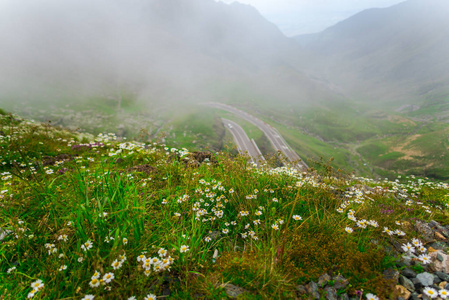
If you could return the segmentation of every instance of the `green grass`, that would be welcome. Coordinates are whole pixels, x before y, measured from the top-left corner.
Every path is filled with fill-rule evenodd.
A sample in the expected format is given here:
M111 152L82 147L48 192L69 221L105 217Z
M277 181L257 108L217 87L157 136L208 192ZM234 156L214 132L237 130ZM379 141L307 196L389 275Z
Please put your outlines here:
M347 176L325 165L322 172L310 172L303 176L287 168L252 169L244 157L218 153L214 160L200 164L192 163L193 157L189 152L157 143L120 142L111 134L94 137L62 130L3 114L0 118L0 143L1 169L0 227L9 233L0 245L0 294L7 299L24 299L32 291L31 284L41 279L44 285L37 290L35 299L80 299L89 293L98 299L126 299L131 296L141 299L150 294L171 299L226 298L225 285L230 282L246 290L243 299L289 299L297 297L295 286L317 279L323 273L341 274L350 280L350 286L343 291L355 296L356 291L373 292L384 300L393 294L394 284L383 279L383 270L394 266L396 256L383 251L391 238L401 243L409 242L417 234L410 225L411 219L438 220L444 225L449 224L447 212L444 208L449 202L449 185L408 177L394 182ZM194 114L179 123L192 125L184 130L199 131L215 117L203 114L201 118ZM364 230L347 218L351 209L358 220L374 220L378 226L369 225ZM97 283L93 278L95 271L101 273L100 280L108 273L114 273L113 281ZM388 237L383 227L404 231L408 235ZM157 263L146 266L144 262L138 260L142 256L155 259ZM365 186L381 186L367 194ZM413 201L409 204L401 195L406 195ZM352 233L345 232L346 227L354 228Z

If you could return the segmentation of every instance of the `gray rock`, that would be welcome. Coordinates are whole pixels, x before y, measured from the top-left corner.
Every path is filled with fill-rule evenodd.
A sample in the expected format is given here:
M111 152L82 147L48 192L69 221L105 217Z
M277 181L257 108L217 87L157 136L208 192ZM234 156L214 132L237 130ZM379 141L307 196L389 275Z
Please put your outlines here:
M439 276L435 274L431 274L433 275L433 284L436 285L437 285L441 282L443 281L439 278Z
M402 275L408 278L415 278L417 274L416 273L416 272L409 268L405 268L399 273Z
M410 298L408 299L411 300L420 300L419 295L418 293L412 293Z
M437 221L431 220L429 223L429 224L432 228L436 228L441 234L447 238L449 238L449 230L445 227L444 227L439 223Z
M318 278L318 286L322 288L322 287L326 286L329 280L331 280L331 277L326 273L322 275Z
M400 243L394 239L392 238L390 238L389 241L390 244L393 245L393 246L397 253L402 253L403 251L401 243Z
M438 241L436 242L435 242L431 244L430 243L430 247L431 247L437 250L444 250L446 248L446 244L444 242Z
M420 233L427 242L432 241L434 236L433 230L431 228L427 223L420 221L416 221L415 226L416 230Z
M341 289L339 288L344 288L349 284L349 280L345 279L342 275L338 275L333 278L333 280L335 280L334 288L337 290Z
M335 288L331 287L326 287L324 290L325 294L326 292L325 299L328 300L338 300L337 295Z
M441 253L437 253L436 259L441 262L445 261L444 260L444 258Z
M444 288L444 289L449 290L449 283L447 283Z
M415 289L415 290L419 290L423 288L423 285L420 280L417 279L419 278L414 278L412 279L411 280L414 285Z
M307 291L304 285L298 285L297 287L296 285L296 290L302 295L307 294Z
M409 266L413 265L412 264L412 261L410 257L406 256L403 256L401 259L401 261L404 265Z
M417 275L416 279L424 286L431 286L433 283L434 279L433 275L427 272L425 272Z
M341 294L338 299L341 300L349 300L349 298L348 294L344 293L345 294Z
M389 280L393 279L396 282L398 282L399 276L399 272L396 270L392 268L387 268L383 273L385 279Z
M235 285L231 284L227 284L224 288L227 295L232 298L235 299L241 294L242 294L248 291L244 289Z
M398 297L397 300L406 300L406 299L402 297Z
M320 299L320 294L318 292L318 285L314 282L312 281L306 285L306 288L309 294L315 299Z
M412 281L406 277L402 275L399 278L399 284L403 286L408 290L411 292L414 292L415 290L415 289L414 285Z

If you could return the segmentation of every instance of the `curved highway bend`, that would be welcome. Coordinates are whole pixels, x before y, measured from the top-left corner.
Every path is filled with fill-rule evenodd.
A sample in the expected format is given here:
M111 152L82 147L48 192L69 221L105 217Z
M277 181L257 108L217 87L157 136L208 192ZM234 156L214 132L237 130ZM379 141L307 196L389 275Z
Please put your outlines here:
M304 170L308 168L307 164L291 149L287 143L276 129L259 119L245 112L231 106L225 104L210 102L203 104L208 106L225 110L235 114L258 127L259 129L263 131L275 149L276 150L281 152L287 157L290 162L296 163L296 167L300 170Z
M223 123L228 130L230 131L233 136L239 150L243 154L248 154L251 158L252 162L258 165L265 160L257 146L254 141L255 140L250 140L245 132L242 127L241 127L236 123L232 121L222 118Z

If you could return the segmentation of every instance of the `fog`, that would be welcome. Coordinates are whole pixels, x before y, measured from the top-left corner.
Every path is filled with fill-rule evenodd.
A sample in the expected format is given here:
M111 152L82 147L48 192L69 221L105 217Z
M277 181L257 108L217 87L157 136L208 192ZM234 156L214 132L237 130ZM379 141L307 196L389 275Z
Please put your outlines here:
M122 91L132 92L144 101L161 103L170 100L209 98L214 86L230 84L261 72L264 66L270 66L279 56L278 51L287 40L274 25L267 22L253 8L237 4L229 5L208 0L181 1L173 0L160 1L116 0L112 1L64 0L3 0L0 5L0 97L2 102L18 99L24 101L80 98L95 95L111 97Z

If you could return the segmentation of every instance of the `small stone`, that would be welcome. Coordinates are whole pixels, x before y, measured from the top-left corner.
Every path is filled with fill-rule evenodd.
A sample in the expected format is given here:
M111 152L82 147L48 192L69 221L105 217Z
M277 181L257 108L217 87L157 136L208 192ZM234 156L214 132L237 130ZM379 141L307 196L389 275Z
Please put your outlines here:
M449 238L449 232L448 228L443 226L439 223L433 220L429 222L429 225L436 228L439 232L440 233L444 236Z
M401 271L401 275L402 275L408 278L415 278L417 274L416 273L416 272L409 268L405 268Z
M432 260L433 260L433 264L435 269L435 271L441 271L439 272L449 273L449 256L442 251L440 250L436 251L438 252L433 252L429 254ZM439 255L440 257L440 259L439 260L438 258ZM441 259L442 257L442 260L440 260Z
M326 273L322 275L318 278L318 286L322 288L322 287L326 286L329 280L331 280L331 277Z
M435 238L439 239L440 240L446 240L446 236L445 238L441 233L437 232L435 232Z
M307 291L304 285L298 285L297 287L296 285L296 290L302 295L307 294Z
M447 283L444 288L444 289L449 290L449 283Z
M447 247L445 243L440 241L438 241L433 243L429 246L432 247L434 249L439 250L443 250Z
M324 290L326 294L325 299L330 300L338 300L337 298L337 294L335 288L331 287L326 287Z
M431 286L433 283L434 278L433 275L427 272L423 272L423 273L418 274L416 278L417 278L420 283L424 286ZM415 287L416 289L416 286Z
M434 278L433 277L433 281L434 285L436 285L440 283L441 282L443 281L435 274L432 274Z
M407 300L408 299L410 298L411 294L404 286L400 285L396 285L396 289L400 297L401 297Z
M447 284L447 282L445 281L441 282L438 284L438 286L440 289L445 289L445 287Z
M341 294L338 299L341 300L349 300L349 297L347 293L343 293L345 294Z
M402 275L399 277L399 281L400 285L404 286L406 289L414 293L415 289L414 285L412 281L406 277Z
M435 249L430 246L428 249L429 254L430 253L435 252L438 250L436 249Z
M316 283L312 281L313 282L311 282L305 286L309 294L315 299L320 299L320 294L318 292L318 288L317 283Z
M411 258L407 257L408 256L403 256L401 259L401 261L404 265L409 266L411 266L412 262Z
M339 288L344 288L349 284L349 280L344 278L342 275L338 275L333 278L333 280L335 280L334 288L337 290L341 289Z
M385 279L390 280L392 279L396 281L394 282L397 282L399 278L399 273L398 271L391 268L387 269L383 272L383 274Z
M410 299L413 300L420 300L419 294L417 293L413 293L412 292L411 297Z
M411 280L414 285L415 289L415 290L419 290L423 288L423 285L420 280L417 279L419 278L414 278L412 279Z
M242 288L232 284L227 284L224 288L227 295L233 299L236 299L239 295L244 293L247 292L246 290Z
M415 226L415 227L418 232L422 234L424 240L425 240L428 242L432 241L433 237L434 236L433 231L430 226L426 223L421 221L416 221Z

